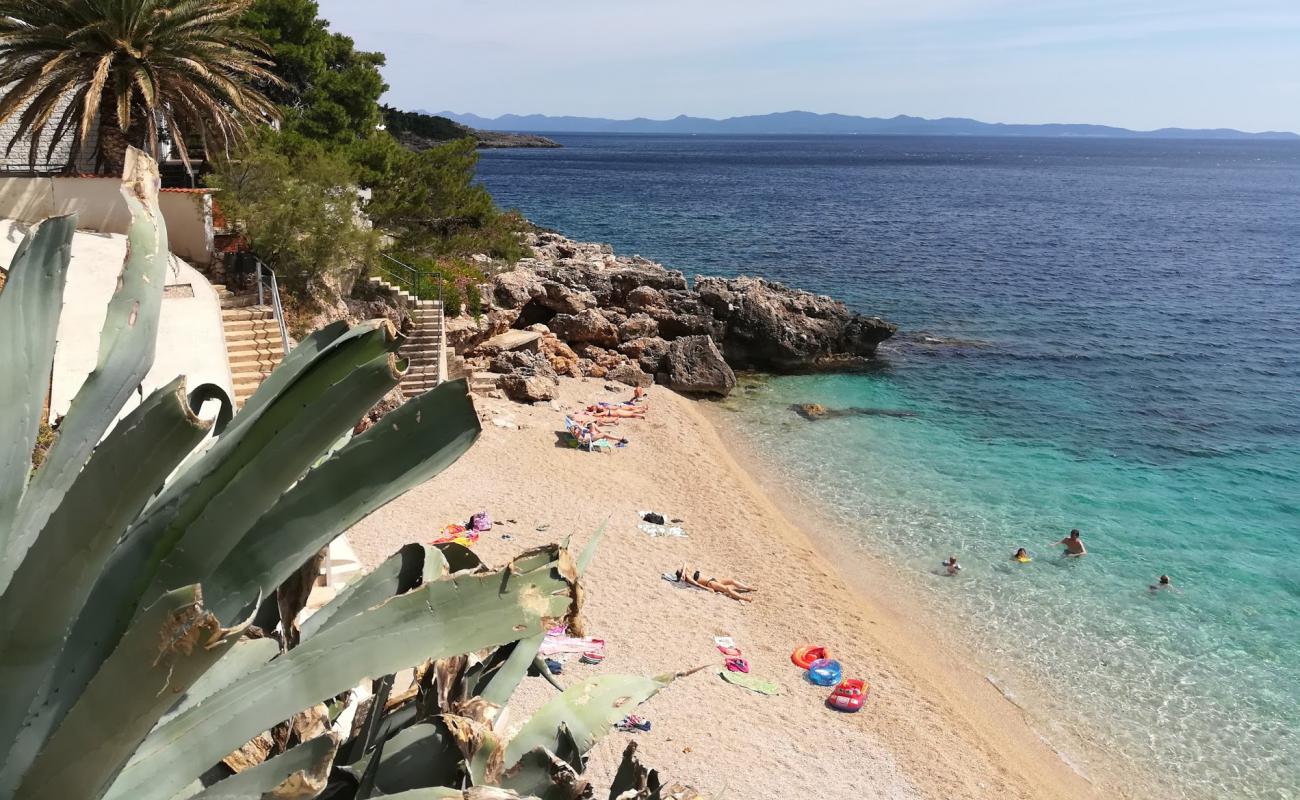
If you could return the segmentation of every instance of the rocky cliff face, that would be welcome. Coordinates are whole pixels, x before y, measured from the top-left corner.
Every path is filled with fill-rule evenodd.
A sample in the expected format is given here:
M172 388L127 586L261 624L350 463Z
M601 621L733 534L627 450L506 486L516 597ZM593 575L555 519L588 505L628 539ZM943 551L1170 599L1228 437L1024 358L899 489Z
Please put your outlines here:
M475 338L485 339L509 328L531 328L544 333L538 352L556 373L610 378L640 386L652 379L684 392L724 395L736 384L733 369L757 369L781 373L852 368L863 365L896 330L896 325L852 312L841 302L756 278L723 279L697 276L692 289L682 273L639 257L616 257L607 245L576 242L550 232L528 236L536 256L493 278L487 322Z

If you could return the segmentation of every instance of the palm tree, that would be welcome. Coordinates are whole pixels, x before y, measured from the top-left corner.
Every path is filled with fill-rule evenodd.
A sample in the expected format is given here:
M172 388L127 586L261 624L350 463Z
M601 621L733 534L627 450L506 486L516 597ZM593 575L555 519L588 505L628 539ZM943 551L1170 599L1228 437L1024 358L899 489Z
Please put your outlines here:
M206 158L214 147L224 150L241 138L245 124L278 117L276 105L250 86L254 82L277 84L264 44L237 25L251 0L0 0L0 97L0 125L17 115L17 133L9 145L30 136L30 162L34 169L41 139L48 134L47 160L61 141L70 138L71 165L92 146L97 172L119 174L128 143L159 157L160 138L166 138L189 168L189 145L198 144Z

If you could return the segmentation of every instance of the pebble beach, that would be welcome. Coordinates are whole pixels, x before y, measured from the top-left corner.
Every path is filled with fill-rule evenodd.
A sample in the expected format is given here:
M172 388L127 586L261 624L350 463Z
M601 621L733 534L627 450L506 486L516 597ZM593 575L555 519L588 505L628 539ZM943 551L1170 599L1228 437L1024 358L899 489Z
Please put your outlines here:
M702 404L656 386L648 391L648 417L610 427L630 444L611 453L591 453L566 446L563 416L592 402L624 400L631 391L601 381L564 378L556 401L526 406L495 398L476 398L484 434L468 454L442 474L372 515L347 535L366 568L371 568L408 541L432 541L443 527L484 509L496 523L473 547L487 563L502 563L519 550L571 536L578 547L605 525L600 551L585 580L588 634L606 640L606 659L596 666L569 659L557 679L564 685L599 672L652 675L701 668L636 710L652 723L650 732L613 732L592 752L589 773L599 788L613 773L629 737L637 737L641 759L670 779L733 798L802 797L853 798L1111 798L1137 796L1135 783L1108 783L1076 772L943 635L904 591L891 591L888 574L854 562L854 581L841 574L834 544L815 524L796 516L754 478L761 473L721 436ZM810 684L790 660L791 651L803 644L825 645L844 666L845 676L865 679L870 689L863 711L848 715L825 707L828 689ZM768 697L722 681L723 659L713 639L730 636L749 662L750 675L777 683L780 694ZM684 564L717 578L730 578L758 587L751 604L663 579ZM541 679L527 679L503 719L507 734L555 691ZM637 526L647 508L681 521L684 537L649 535Z

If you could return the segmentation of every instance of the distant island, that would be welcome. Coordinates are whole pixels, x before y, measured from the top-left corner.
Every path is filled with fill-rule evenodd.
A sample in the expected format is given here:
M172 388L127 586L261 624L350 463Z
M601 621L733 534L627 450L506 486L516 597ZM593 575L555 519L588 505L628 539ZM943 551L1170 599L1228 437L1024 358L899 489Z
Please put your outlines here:
M451 140L473 137L478 148L486 149L501 148L559 148L560 144L548 138L534 134L505 132L497 130L481 130L450 119L421 112L408 112L385 105L380 107L387 130L402 144L412 150L421 151Z
M478 130L544 133L664 133L687 134L770 134L913 135L1155 138L1300 140L1296 133L1275 131L1252 133L1229 129L1200 129L1166 128L1149 131L1138 131L1112 126L1084 124L1016 124L990 123L964 118L930 119L901 115L889 119L795 111L721 119L681 116L665 120L642 118L622 120L586 117L506 114L495 118L441 111L437 115Z

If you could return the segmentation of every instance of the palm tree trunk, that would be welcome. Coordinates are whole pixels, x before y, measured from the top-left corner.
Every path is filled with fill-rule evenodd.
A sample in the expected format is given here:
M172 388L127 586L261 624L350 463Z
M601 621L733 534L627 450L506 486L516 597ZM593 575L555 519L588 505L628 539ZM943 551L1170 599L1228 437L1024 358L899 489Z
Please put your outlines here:
M123 132L118 123L115 97L106 91L100 104L98 120L95 167L96 174L110 176L121 176L125 168L125 156L128 146L135 146L147 150L147 126L144 109L133 108L131 122L128 130ZM158 154L152 153L155 158Z

